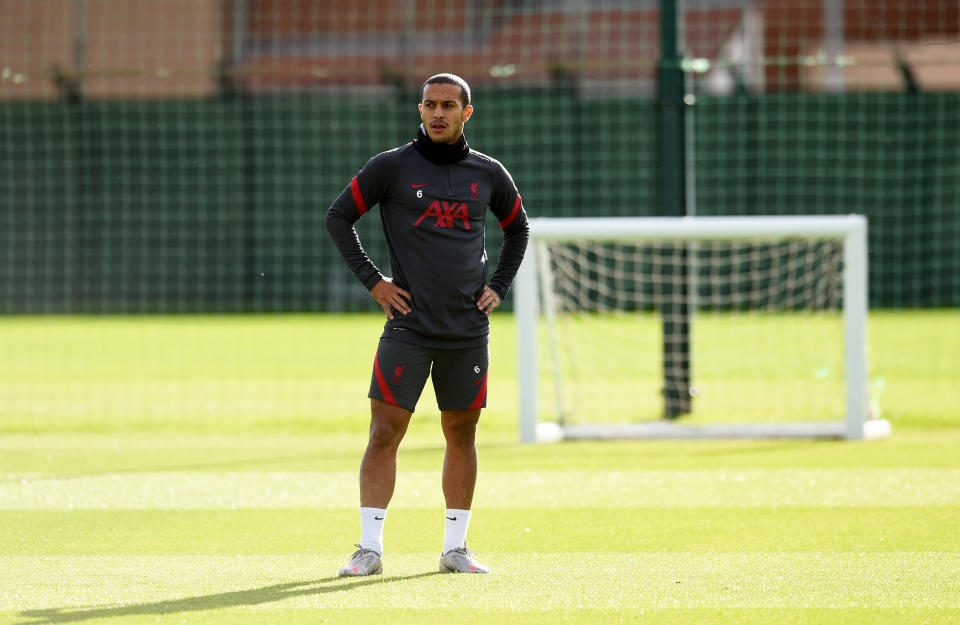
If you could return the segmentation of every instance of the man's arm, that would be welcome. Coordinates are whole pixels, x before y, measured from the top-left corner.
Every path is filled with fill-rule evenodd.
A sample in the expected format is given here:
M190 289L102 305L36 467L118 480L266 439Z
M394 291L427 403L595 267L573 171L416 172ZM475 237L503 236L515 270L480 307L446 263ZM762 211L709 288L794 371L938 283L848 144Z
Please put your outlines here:
M409 293L393 284L391 280L385 278L363 249L354 225L374 204L378 203L388 187L387 168L385 162L386 156L382 154L370 160L338 197L329 208L325 217L326 228L348 267L380 304L389 318L393 318L391 307L402 314L410 312Z
M500 164L495 175L496 185L491 200L491 210L497 218L504 236L496 267L488 287L500 299L488 311L478 303L478 307L488 313L504 299L523 259L529 236L529 224L522 200L508 172ZM480 299L486 301L488 306L491 302L485 290Z
M353 217L350 211L344 209L343 205L346 201L343 192L328 210L325 217L325 225L339 252L343 258L347 266L369 291L383 279L383 275L370 259L363 248L356 231L354 224L359 215Z

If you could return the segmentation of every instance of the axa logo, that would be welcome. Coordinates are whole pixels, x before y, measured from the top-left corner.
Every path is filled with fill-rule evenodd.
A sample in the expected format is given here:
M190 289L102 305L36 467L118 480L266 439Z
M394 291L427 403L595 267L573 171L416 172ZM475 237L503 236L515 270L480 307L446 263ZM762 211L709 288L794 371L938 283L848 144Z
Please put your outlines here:
M465 230L470 230L468 208L466 203L460 202L451 202L434 200L422 215L414 222L414 226L419 226L424 219L428 217L434 217L436 221L433 224L434 227L446 228L453 228L455 220L461 220Z

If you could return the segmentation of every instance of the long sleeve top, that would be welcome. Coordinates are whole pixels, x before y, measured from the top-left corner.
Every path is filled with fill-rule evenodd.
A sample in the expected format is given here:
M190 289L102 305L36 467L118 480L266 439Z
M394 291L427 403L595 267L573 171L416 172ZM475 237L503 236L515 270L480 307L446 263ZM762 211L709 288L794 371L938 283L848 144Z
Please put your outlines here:
M325 217L325 225L350 270L369 291L385 276L365 253L353 224L378 204L394 283L411 294L411 312L386 321L383 336L430 347L455 348L486 344L489 334L489 318L475 305L486 284L504 299L522 261L528 238L528 220L519 193L509 173L500 162L468 147L464 138L455 145L433 144L421 130L416 141L372 157L330 206ZM488 262L485 244L485 229L488 207L505 235L496 267L488 283Z

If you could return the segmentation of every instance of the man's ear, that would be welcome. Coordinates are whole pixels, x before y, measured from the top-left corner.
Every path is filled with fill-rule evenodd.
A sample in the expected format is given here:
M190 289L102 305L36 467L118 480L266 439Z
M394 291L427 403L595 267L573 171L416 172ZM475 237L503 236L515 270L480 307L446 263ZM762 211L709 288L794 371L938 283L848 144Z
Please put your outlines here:
M463 121L464 122L465 122L472 116L474 109L475 108L471 105L467 105L464 110Z

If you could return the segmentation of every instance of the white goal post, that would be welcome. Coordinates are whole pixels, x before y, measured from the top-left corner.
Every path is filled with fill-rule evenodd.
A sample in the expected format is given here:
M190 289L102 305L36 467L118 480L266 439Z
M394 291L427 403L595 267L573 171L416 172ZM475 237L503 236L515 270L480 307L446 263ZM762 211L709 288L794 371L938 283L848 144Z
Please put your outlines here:
M870 417L867 359L867 220L859 215L813 216L537 218L531 220L530 245L513 287L517 328L520 438L524 442L582 438L843 438L851 440L887 437L891 428L888 422ZM670 244L685 250L682 263L696 263L703 254L700 248L717 242L732 246L772 246L826 241L835 248L836 288L835 309L830 312L842 337L842 355L837 354L837 383L839 412L846 412L831 420L764 419L760 422L685 424L686 419L650 419L637 423L571 423L549 412L562 412L560 399L554 409L544 409L540 394L542 381L555 379L558 386L566 383L556 372L557 333L553 298L578 299L574 295L554 296L554 281L578 282L581 278L555 275L551 246L599 244L601 249L622 244L638 247ZM689 310L693 326L697 326L697 268L689 272L692 298ZM628 272L642 273L649 263L641 259L627 262ZM648 317L656 314L657 302L640 302ZM602 260L583 279L615 262ZM696 385L697 358L695 345L690 360ZM726 304L741 320L740 303ZM661 355L648 352L637 356L656 360ZM730 252L724 250L721 263L729 263ZM579 316L596 319L596 310ZM598 253L592 251L582 256L594 259ZM742 355L731 353L728 358L736 359ZM553 355L548 358L542 357L543 350ZM820 260L808 264L818 268ZM756 323L747 315L745 323Z

